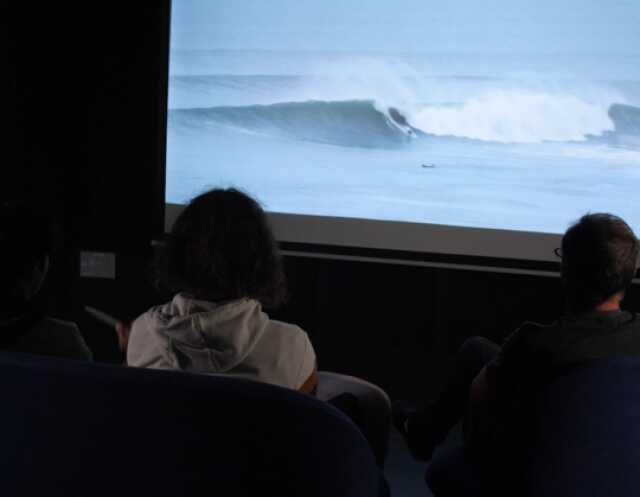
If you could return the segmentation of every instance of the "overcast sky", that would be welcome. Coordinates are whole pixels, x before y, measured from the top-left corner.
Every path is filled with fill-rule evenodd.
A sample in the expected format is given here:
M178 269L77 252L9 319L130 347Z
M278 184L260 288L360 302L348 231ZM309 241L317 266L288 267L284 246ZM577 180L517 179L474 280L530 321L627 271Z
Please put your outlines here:
M417 0L174 0L172 10L172 48L177 49L222 49L319 50L427 52L499 52L640 53L640 0L452 0L437 2Z

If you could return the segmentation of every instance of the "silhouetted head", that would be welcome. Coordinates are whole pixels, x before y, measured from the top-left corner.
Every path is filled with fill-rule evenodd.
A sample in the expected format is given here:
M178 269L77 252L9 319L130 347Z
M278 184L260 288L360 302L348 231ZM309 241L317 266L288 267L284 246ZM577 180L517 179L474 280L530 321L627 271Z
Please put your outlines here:
M19 308L30 301L40 289L48 271L49 258L52 248L52 225L50 219L25 207L3 203L0 207L0 310L4 314L11 314L14 308Z
M266 307L274 307L282 303L286 292L285 278L278 249L264 212L257 202L247 195L235 189L214 189L194 198L181 213L175 222L166 246L164 261L164 283L171 292L185 291L200 299L212 301L224 301L247 297L258 300Z
M610 214L599 213L585 215L566 232L562 240L562 273L569 310L573 312L584 312L595 308L617 294L623 295L633 278L638 264L639 243L630 227L620 218Z

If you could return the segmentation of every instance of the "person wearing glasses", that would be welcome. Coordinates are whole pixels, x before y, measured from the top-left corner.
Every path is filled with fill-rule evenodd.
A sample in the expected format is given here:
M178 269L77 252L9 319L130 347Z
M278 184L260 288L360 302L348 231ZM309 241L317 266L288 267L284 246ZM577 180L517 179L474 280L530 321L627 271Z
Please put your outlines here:
M567 230L556 253L561 259L561 272L565 301L565 315L549 326L527 322L509 336L501 347L487 339L476 337L467 340L457 354L452 376L441 397L435 403L414 410L402 402L396 402L393 409L394 425L402 433L413 456L418 459L430 460L435 448L444 441L450 429L463 417L465 451L474 461L486 458L488 450L497 441L509 409L544 379L545 372L583 361L628 356L640 356L640 320L637 314L621 309L621 303L637 271L640 244L629 225L619 217L604 213L586 214Z

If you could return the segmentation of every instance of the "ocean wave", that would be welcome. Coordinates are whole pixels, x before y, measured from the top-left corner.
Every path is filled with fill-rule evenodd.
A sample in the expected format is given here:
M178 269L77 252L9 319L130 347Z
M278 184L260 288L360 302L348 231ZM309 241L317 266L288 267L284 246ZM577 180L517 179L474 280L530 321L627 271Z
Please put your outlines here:
M305 102L287 102L268 105L226 106L208 108L174 109L169 111L170 125L193 127L201 127L205 125L221 125L272 136L351 147L378 148L398 148L411 141L415 133L402 114L396 109L379 108L373 101L342 101L336 102L309 101Z
M616 133L620 135L625 135L640 136L640 108L629 105L615 103L608 109L608 114L614 123Z
M614 130L615 125L613 119L608 113L608 106L598 103L590 103L571 95L522 91L493 91L471 99L458 106L430 106L420 109L409 117L412 124L426 133L438 136L450 136L497 143L530 143L586 141L591 136L599 136Z
M594 140L619 145L622 141L634 144L640 139L640 108L625 104L599 105L585 102L573 96L529 93L510 94L497 92L464 103L443 105L416 105L409 108L390 106L371 100L285 102L267 105L219 106L206 108L174 109L169 111L170 126L201 128L212 125L230 127L238 130L282 138L315 142L348 147L383 148L398 148L411 143L413 139L427 136L504 143L583 142Z

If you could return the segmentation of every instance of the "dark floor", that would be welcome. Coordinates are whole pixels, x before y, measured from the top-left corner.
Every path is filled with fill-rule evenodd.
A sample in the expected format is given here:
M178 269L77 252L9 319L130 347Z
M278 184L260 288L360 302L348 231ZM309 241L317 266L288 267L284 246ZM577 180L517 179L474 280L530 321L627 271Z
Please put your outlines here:
M389 453L385 466L385 474L391 488L391 493L392 497L433 497L425 483L424 479L424 475L427 463L418 461L412 458L405 444L401 434L392 428L390 439ZM443 446L448 447L460 444L462 440L462 434L460 426L452 431Z
M393 428L390 439L389 455L385 465L385 474L391 488L391 493L392 497L430 497L431 495L424 481L425 463L414 460L411 456L400 433Z

